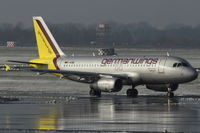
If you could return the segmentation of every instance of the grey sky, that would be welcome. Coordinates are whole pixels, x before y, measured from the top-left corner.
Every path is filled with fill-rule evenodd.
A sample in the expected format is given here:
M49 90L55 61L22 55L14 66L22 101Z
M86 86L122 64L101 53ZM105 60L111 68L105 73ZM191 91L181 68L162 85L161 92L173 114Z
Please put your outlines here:
M63 23L68 22L85 23L87 24L92 23L97 23L105 21L113 21L125 23L145 21L155 26L162 27L172 23L181 23L189 25L195 25L200 24L200 0L0 0L0 23L9 22L14 24L20 21L31 27L32 23L31 17L37 15L43 16L43 18L49 22L54 23Z

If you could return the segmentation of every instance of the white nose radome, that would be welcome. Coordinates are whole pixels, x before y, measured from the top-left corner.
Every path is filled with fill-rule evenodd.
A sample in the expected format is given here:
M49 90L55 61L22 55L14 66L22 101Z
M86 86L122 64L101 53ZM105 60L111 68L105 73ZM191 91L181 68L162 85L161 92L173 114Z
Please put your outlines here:
M184 73L184 75L188 81L192 81L196 79L198 76L198 72L194 69L187 69Z

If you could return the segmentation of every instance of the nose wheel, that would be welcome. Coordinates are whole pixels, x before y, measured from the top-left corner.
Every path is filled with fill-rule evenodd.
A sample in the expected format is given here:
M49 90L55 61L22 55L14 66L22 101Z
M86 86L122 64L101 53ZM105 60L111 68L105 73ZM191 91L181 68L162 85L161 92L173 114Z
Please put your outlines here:
M173 98L174 97L174 93L172 92L168 92L167 94L168 98Z
M134 89L128 89L126 93L127 95L127 97L132 97L133 98L138 96L138 92L137 89L133 88Z
M168 98L173 98L174 96L174 94L171 90L171 88L168 88L168 90L167 94Z
M89 93L91 95L89 96L94 96L101 97L101 91L99 90L91 89Z

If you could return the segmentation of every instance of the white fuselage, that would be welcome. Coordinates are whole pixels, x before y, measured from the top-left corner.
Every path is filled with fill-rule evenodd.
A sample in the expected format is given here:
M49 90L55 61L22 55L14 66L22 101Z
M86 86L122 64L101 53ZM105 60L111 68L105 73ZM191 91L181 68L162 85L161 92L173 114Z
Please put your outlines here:
M57 65L59 66L60 70L67 70L72 71L100 73L105 74L116 74L127 75L127 77L131 78L133 83L136 82L140 82L140 84L144 84L151 83L155 84L158 83L181 83L188 82L195 79L197 77L197 73L195 70L188 62L181 58L175 57L164 56L162 57L154 56L156 57L147 57L143 56L139 57L125 56L102 56L94 57L90 56L92 57L65 57L57 59ZM174 63L183 63L181 62L187 63L187 66L176 67L172 67Z

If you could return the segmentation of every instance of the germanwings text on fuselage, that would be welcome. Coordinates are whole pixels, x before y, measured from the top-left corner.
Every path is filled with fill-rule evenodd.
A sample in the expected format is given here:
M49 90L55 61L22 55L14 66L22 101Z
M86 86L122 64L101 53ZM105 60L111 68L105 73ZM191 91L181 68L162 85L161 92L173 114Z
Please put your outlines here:
M158 60L158 58L105 58L103 59L102 59L101 63L104 64L157 64Z

